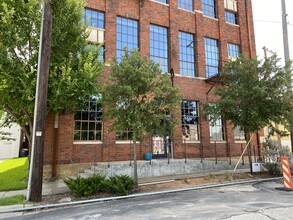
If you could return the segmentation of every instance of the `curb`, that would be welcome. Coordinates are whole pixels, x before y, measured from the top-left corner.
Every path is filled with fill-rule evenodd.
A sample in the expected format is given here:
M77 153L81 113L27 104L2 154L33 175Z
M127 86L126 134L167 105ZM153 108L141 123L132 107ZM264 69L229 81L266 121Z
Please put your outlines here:
M241 180L243 181L228 182L220 184L216 184L202 185L188 188L169 190L153 192L136 194L133 194L125 196L118 196L114 197L102 198L87 200L71 202L60 203L56 204L50 204L38 206L33 206L29 207L19 208L7 210L0 210L0 214L5 213L11 213L27 211L40 210L48 208L53 208L65 206L79 205L84 204L88 204L98 202L110 201L115 200L119 200L139 197L156 195L172 193L203 189L216 188L226 186L241 185L239 184L257 183L266 182L279 180L283 178L281 177L277 177L275 178L257 179Z

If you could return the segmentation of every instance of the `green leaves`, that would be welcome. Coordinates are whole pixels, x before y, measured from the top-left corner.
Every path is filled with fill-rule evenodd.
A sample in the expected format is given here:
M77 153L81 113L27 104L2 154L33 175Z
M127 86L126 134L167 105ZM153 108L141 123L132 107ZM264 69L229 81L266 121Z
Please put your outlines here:
M209 114L221 114L223 119L231 121L235 126L240 126L240 128L246 132L255 132L264 127L271 124L272 122L288 124L290 118L292 114L293 95L291 88L291 80L292 68L288 66L286 67L281 67L277 65L279 60L275 55L262 62L256 59L248 59L242 56L235 61L230 61L225 65L221 74L223 82L223 86L217 87L213 92L221 98L215 104L213 109L208 106L204 107Z
M28 137L32 128L36 81L37 67L39 44L39 38L41 18L41 0L31 0L27 1L19 0L2 0L0 4L0 108L8 113L5 121L15 122L21 125L23 129L30 125L30 130L25 132ZM101 74L103 64L98 60L99 52L97 51L85 49L87 43L85 39L85 26L81 23L83 10L85 4L85 0L51 0L53 23L49 83L47 110L56 112L65 109L73 111L78 108L81 100L87 100L90 94L96 94L96 83L97 77Z
M121 62L113 62L111 68L111 73L107 80L103 89L103 102L106 107L105 117L110 120L114 120L113 128L121 131L129 129L133 131L138 140L142 140L143 136L147 132L151 134L155 133L159 133L163 134L167 129L172 130L174 126L175 122L173 118L168 117L168 114L174 114L180 103L181 99L180 95L178 95L178 89L171 86L170 77L166 74L161 74L161 71L158 65L151 61L148 61L146 57L141 57L140 53L136 50L130 52L125 50ZM163 126L163 121L169 121Z

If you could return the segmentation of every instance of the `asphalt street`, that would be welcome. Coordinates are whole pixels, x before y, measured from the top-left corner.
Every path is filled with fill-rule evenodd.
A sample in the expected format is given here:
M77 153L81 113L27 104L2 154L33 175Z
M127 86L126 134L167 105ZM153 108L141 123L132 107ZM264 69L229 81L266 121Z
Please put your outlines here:
M48 220L53 219L79 219L83 220L96 219L102 219L109 220L117 219L121 220L138 219L209 219L247 219L251 220L256 219L260 220L275 219L293 219L293 192L287 192L274 189L283 185L281 183L271 182L263 183L240 185L202 190L197 190L136 198L97 203L88 205L84 205L44 210L36 212L28 212L20 216L8 217L6 214L5 219L44 219Z

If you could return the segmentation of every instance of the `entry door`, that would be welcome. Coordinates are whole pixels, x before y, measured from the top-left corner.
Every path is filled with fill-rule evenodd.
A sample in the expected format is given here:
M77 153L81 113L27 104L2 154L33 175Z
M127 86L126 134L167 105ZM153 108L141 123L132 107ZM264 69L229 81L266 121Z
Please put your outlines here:
M156 135L157 136L153 136L152 141L153 153L153 157L154 159L163 158L167 158L168 153L172 152L171 151L171 143L170 136L166 135L168 136L163 137Z

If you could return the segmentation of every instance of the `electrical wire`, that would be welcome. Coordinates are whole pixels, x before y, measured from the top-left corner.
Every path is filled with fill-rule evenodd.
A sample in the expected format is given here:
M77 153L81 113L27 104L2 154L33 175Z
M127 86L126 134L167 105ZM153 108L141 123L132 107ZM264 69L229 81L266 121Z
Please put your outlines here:
M255 19L257 20L253 20L257 22L261 22L274 23L283 23L280 21L275 21L263 20L259 20ZM287 26L288 25L293 27L293 24L292 24L288 22Z

